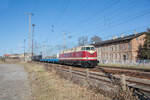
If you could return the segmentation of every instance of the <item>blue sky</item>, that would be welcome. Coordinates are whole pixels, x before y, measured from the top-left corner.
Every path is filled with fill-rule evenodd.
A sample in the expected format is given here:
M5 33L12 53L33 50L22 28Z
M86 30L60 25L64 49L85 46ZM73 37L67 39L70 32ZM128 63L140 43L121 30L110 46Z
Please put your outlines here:
M49 48L54 48L54 49L58 46L63 45L63 32L67 32L67 37L70 36L73 38L67 38L66 43L68 47L73 47L77 45L78 37L83 36L88 36L89 38L95 35L99 36L104 40L110 39L114 36L119 36L123 33L126 35L133 34L134 30L138 32L144 31L146 28L150 26L150 0L0 0L0 37L1 35L0 44L0 55L7 53L19 53L23 52L24 41L28 36L28 16L24 12L31 12L35 14L32 17L32 24L36 24L35 29L35 40L37 45L49 45ZM58 52L53 50L53 54L54 53ZM54 32L51 32L53 28ZM27 48L27 42L26 45Z

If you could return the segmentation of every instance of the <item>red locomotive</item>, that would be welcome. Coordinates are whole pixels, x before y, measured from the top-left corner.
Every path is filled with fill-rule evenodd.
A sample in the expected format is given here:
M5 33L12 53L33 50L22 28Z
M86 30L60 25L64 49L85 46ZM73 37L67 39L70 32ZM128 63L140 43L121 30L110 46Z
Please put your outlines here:
M98 63L97 58L97 53L95 47L93 45L89 45L87 46L82 46L66 50L62 51L59 55L59 62L62 64L78 65L82 66L83 67L95 67L97 64Z

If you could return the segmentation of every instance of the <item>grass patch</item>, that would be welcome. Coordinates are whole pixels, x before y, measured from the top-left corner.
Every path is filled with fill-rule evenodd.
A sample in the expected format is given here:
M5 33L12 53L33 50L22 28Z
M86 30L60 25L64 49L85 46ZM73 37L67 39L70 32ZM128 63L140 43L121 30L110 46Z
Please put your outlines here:
M26 70L29 74L29 78L32 90L32 92L33 100L110 100L109 98L105 97L102 95L98 93L96 93L87 89L86 87L82 87L67 80L61 78L54 72L56 71L50 72L46 71L42 65L32 64L23 63Z

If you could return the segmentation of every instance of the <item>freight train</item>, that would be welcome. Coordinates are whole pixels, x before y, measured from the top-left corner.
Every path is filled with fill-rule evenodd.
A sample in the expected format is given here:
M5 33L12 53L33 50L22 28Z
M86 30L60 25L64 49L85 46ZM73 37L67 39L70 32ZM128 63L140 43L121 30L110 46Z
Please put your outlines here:
M56 58L42 59L36 59L36 61L45 62L54 63L63 64L72 65L76 65L74 66L78 65L82 67L94 67L96 66L98 62L97 57L97 52L94 46L92 45L88 45L86 46L81 46L65 50L60 52Z

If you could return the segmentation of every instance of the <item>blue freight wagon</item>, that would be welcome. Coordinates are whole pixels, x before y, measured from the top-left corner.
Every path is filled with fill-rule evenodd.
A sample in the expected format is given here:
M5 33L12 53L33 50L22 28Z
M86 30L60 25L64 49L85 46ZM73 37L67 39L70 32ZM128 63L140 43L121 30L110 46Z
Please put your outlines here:
M54 63L58 63L59 61L59 59L55 59L57 58L53 59L40 59L41 62L45 62Z

